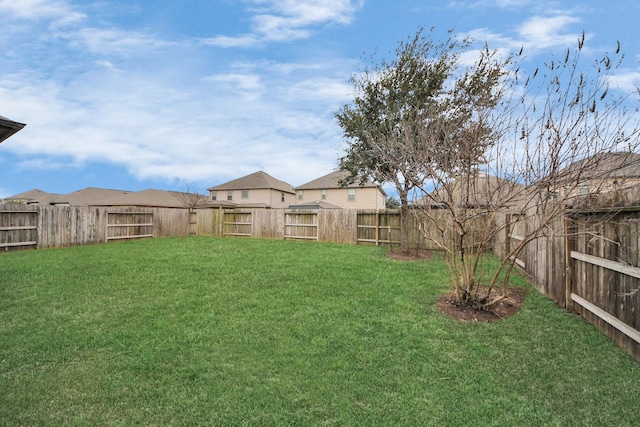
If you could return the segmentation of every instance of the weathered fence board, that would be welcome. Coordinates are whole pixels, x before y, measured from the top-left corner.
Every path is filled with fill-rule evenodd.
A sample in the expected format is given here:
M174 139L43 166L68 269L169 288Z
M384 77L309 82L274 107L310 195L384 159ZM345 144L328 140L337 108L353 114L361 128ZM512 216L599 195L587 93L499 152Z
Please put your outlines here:
M601 214L593 213L572 215L576 233L570 238L573 249L570 254L571 261L568 267L572 270L572 280L569 284L572 302L579 302L570 306L614 340L619 346L640 359L640 342L634 339L640 329L640 258L638 248L638 238L640 231L640 223L637 212L621 212L614 214L607 212ZM608 316L618 319L613 322Z
M28 209L22 209L15 207L3 207L0 204L0 250L7 250L31 247L36 247L38 240L38 214L36 210Z
M146 238L150 238L154 237L153 228L154 230L154 216L153 212L147 211L107 211L107 234L106 241L135 239Z

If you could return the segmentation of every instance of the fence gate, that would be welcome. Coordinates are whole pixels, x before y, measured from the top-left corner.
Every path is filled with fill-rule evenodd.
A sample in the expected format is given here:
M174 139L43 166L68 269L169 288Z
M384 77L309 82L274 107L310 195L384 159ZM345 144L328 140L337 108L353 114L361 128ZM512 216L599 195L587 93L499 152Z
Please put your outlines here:
M125 212L117 211L115 212L107 212L107 226L106 241L148 238L153 238L153 212Z
M0 212L0 249L7 251L12 248L27 247L35 248L38 244L38 211L34 210L8 210L2 209Z
M400 244L400 213L371 212L357 213L357 243L374 243L376 246L382 244Z
M318 240L318 216L317 212L290 212L285 214L285 228L284 239L290 239Z
M229 236L241 237L243 236L248 237L252 236L252 213L250 212L225 212L223 222L223 236Z

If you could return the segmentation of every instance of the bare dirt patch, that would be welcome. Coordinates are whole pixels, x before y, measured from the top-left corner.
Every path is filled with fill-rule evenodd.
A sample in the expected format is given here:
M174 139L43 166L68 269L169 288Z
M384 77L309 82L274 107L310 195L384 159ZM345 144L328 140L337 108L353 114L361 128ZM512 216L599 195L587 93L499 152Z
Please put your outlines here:
M472 322L484 321L484 322L501 320L509 317L517 312L520 308L526 292L526 288L517 287L507 289L506 296L502 289L493 291L492 297L496 297L505 296L500 301L490 307L486 310L475 309L466 305L462 305L457 303L452 292L444 294L438 299L437 304L438 309L446 316L463 321Z
M399 260L404 261L425 261L430 260L433 256L433 252L429 250L421 249L411 249L406 252L396 248L397 249L391 249L387 251L387 257L391 259Z

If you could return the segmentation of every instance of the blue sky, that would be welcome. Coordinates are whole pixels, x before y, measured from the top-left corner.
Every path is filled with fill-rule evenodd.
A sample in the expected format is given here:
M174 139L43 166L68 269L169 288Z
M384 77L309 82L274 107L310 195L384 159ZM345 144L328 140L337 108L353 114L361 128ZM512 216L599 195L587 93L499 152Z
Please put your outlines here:
M333 170L345 144L333 113L354 97L349 77L361 68L364 54L385 54L423 26L443 34L449 29L505 52L516 52L524 45L527 66L532 67L573 46L585 30L588 54L615 50L618 39L627 58L614 79L621 90L631 91L634 84L640 84L640 30L637 25L640 3L636 0L578 1L516 0L393 0L0 0L0 115L28 125L0 145L0 198L36 188L53 193L68 193L88 186L136 191L149 188L198 191L262 169L296 187Z

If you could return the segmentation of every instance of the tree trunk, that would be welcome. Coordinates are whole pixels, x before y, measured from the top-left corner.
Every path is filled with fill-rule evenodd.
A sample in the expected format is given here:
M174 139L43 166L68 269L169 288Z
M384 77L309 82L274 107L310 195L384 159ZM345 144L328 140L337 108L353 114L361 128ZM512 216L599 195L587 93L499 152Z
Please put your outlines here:
M399 196L401 203L400 215L401 239L401 252L404 254L408 254L409 252L408 231L409 221L409 213L408 196L407 192L399 192Z

